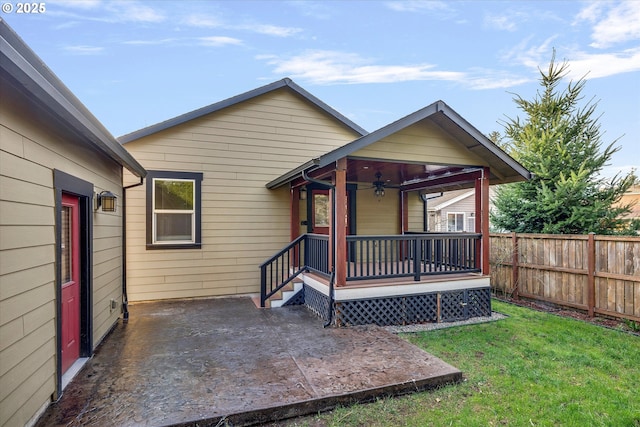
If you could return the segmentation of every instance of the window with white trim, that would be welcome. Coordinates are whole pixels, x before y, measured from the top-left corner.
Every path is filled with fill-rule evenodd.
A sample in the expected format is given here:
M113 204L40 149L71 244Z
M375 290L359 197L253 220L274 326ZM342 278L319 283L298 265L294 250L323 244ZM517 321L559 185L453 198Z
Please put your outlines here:
M447 232L464 232L464 213L451 213L447 212Z
M201 244L201 189L202 173L150 171L147 177L147 247L156 249L163 248L199 248Z

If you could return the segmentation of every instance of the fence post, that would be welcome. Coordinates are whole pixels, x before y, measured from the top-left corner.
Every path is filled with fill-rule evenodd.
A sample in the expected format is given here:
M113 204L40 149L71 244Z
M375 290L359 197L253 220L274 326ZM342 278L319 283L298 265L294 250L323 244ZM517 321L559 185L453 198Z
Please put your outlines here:
M517 234L516 232L512 232L512 248L513 246L512 255L512 284L514 288L513 293L513 298L517 300L519 299L519 250Z
M587 279L587 294L588 316L592 318L594 317L595 301L595 233L592 232L588 234L588 243L587 250L588 254Z

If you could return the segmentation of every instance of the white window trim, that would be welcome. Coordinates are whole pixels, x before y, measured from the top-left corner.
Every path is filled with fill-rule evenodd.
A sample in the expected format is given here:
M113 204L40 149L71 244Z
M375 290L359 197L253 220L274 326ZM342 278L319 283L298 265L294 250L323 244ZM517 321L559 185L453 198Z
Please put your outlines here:
M455 216L456 224L455 228L456 230L452 232L462 232L466 231L466 219L467 221L466 214L463 212L447 212L446 228L447 232L451 232L449 230L449 215L453 215ZM458 226L457 215L462 215L463 219L462 220L462 230L459 231L457 230Z
M152 187L152 241L154 245L164 245L187 244L191 244L195 243L196 226L195 222L197 205L196 194L196 180L192 179L182 179L157 177L159 178L153 178ZM156 209L155 206L155 198L156 194L155 185L156 181L174 181L189 182L193 183L193 192L192 196L193 204L193 209L187 210L178 210ZM187 240L157 240L157 214L187 214L187 213L191 215L191 239Z

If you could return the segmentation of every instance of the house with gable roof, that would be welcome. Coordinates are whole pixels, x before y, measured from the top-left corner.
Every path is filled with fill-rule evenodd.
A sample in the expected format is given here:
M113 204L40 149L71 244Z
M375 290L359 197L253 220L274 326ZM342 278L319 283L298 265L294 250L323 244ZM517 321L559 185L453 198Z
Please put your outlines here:
M529 179L530 173L441 100L370 134L290 80L284 79L118 138L125 148L150 172L144 185L127 192L127 291L130 301L254 294L262 308L303 303L331 324L348 325L368 323L391 324L449 320L490 313L488 245L489 185ZM473 233L424 232L420 218L425 194L464 189L473 193Z

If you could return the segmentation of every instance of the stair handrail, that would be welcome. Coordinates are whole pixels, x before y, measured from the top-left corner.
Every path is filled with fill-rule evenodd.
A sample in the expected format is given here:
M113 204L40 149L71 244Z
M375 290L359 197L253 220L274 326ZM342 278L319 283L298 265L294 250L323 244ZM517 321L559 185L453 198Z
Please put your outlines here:
M274 255L265 261L260 265L261 277L261 299L260 301L261 307L265 307L267 300L303 272L307 269L302 246L307 241L307 235L303 234L295 239ZM268 267L273 265L279 258L288 253L295 248L298 247L297 254L298 261L293 272L289 272L290 266L287 266L286 271L288 272L285 279L280 282L275 288L271 285L271 290L267 292L267 271Z

